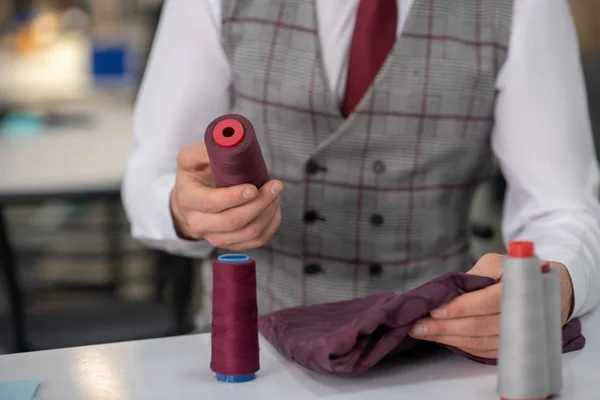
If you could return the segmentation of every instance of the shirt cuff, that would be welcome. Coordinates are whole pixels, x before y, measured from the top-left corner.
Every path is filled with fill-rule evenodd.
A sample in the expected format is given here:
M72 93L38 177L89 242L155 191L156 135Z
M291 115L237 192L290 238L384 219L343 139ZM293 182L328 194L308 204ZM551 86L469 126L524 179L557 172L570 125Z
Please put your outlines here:
M205 241L194 241L182 239L177 235L171 213L170 204L170 195L173 187L174 177L168 176L161 179L157 180L153 191L154 195L149 209L147 218L156 221L156 224L148 224L143 228L132 226L132 236L137 240L149 247L167 252L168 253L193 258L207 258L212 252L214 247Z
M539 258L553 262L557 262L563 264L566 268L570 276L573 289L573 310L569 318L569 321L580 316L586 312L584 305L587 303L588 291L587 284L588 278L586 275L586 268L585 261L579 255L563 249L549 248L540 247L536 252Z

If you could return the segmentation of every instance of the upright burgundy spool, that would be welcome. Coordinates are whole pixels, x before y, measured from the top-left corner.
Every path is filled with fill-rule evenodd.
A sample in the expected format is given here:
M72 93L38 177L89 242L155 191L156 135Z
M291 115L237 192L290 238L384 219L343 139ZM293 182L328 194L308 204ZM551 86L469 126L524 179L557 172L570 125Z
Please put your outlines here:
M241 115L229 114L220 117L211 122L205 131L205 142L214 177L216 187L226 187L249 183L259 188L270 180L269 175L259 143L255 134L254 128L249 120Z
M213 261L213 272L211 369L216 373L217 380L224 382L245 382L253 380L259 368L258 311L256 293L256 280L255 261L242 254L226 254ZM253 126L247 118L233 113L216 118L207 128L205 134L205 142L215 182L216 187L227 187L243 184L251 184L259 188L271 180Z
M246 382L254 379L255 374L259 369L258 316L255 261L242 254L229 254L224 255L213 261L213 319L211 333L212 337L211 348L211 370L216 373L217 380L224 382Z

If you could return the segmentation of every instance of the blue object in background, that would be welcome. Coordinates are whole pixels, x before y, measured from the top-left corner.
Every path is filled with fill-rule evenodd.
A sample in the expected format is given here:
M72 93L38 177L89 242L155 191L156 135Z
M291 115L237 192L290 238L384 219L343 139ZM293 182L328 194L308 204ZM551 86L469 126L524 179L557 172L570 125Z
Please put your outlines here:
M13 13L11 20L12 23L16 25L22 25L32 20L33 14L29 11L20 11L22 12L17 12Z
M27 24L32 20L34 15L31 11L15 11L10 17L8 21L8 25L9 29L13 31L22 26Z
M40 134L45 129L45 122L43 117L25 114L10 114L0 121L0 134L5 135L21 137L22 136L31 136Z
M100 77L119 78L124 77L127 73L127 45L123 43L106 44L95 42L92 49L92 72L94 77Z
M126 89L131 83L132 79L130 49L128 43L119 41L117 42L111 41L109 42L97 40L92 44L91 65L91 73L95 87L102 89Z
M36 393L38 389L40 381L14 381L12 382L0 382L0 399L13 400L36 400Z

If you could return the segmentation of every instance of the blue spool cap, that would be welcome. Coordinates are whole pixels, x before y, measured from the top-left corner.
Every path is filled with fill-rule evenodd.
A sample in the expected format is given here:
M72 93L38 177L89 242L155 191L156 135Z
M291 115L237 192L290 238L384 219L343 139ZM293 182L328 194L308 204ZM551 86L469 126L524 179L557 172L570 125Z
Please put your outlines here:
M255 379L255 374L237 375L232 375L216 374L216 377L217 381L228 383L240 383L247 382L251 381Z
M218 261L221 262L230 264L241 263L245 263L250 261L250 257L244 254L225 254L227 255L222 255L218 257Z

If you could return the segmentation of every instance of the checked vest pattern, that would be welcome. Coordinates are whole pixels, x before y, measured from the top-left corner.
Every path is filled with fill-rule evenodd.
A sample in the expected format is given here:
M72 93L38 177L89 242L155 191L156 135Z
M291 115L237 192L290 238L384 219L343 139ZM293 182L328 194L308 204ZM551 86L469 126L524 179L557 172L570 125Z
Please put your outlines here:
M351 114L346 119L328 90L319 41L316 11L313 0L223 0L222 40L233 69L231 111L248 117L254 124L271 176L284 182L281 228L267 246L247 253L256 260L260 313L287 307L348 299L380 292L404 292L448 272L467 271L472 265L469 249L468 216L475 188L489 175L491 155L490 139L495 101L495 80L506 58L512 22L512 0L415 0L403 30L373 83Z

